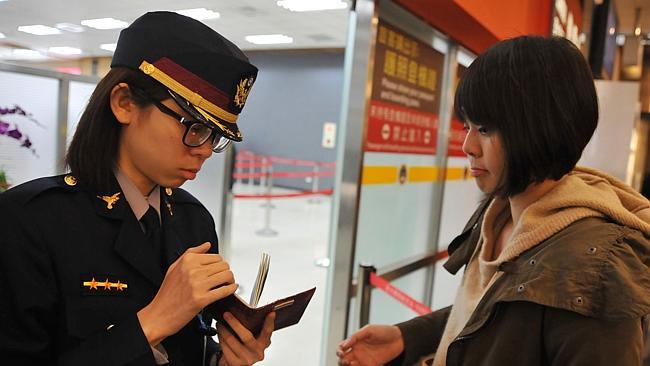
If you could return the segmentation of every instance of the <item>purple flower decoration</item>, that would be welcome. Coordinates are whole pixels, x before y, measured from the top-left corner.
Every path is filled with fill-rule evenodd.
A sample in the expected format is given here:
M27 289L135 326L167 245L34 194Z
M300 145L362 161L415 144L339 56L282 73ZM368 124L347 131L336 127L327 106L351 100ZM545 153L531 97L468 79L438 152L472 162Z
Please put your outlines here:
M13 129L10 129L10 123L5 122L0 120L0 135L5 135L16 140L20 143L20 147L25 147L38 157L31 141L28 136L23 134L19 129L17 124L14 124ZM39 122L34 119L30 113L26 111L22 108L14 104L13 108L4 108L0 107L0 115L16 115L25 117L39 126L44 127Z
M17 140L20 140L22 136L22 134L18 129L16 126L14 129L8 132L7 131L7 136L11 137Z
M29 136L28 138L27 136L21 145L21 147L31 148L32 144L33 143L29 140Z

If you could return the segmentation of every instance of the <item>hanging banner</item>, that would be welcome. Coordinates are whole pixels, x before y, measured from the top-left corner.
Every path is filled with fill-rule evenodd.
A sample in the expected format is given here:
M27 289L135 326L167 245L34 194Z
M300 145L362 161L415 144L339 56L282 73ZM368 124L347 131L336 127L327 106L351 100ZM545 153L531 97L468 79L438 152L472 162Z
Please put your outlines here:
M378 27L375 51L372 90L368 118L365 151L404 153L435 155L438 129L439 104L444 55L425 43L419 41L380 19Z

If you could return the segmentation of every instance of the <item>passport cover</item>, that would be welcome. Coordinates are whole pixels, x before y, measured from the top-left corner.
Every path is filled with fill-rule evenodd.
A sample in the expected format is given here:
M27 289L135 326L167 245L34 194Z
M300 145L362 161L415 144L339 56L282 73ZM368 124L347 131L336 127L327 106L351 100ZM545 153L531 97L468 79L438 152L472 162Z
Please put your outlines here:
M210 318L214 318L218 322L227 326L227 322L223 318L223 313L227 311L234 315L247 329L257 337L261 333L266 315L275 310L276 314L274 331L296 324L299 322L316 289L315 287L288 297L280 299L261 307L252 307L236 294L231 295L215 302L211 304L204 309L204 314Z

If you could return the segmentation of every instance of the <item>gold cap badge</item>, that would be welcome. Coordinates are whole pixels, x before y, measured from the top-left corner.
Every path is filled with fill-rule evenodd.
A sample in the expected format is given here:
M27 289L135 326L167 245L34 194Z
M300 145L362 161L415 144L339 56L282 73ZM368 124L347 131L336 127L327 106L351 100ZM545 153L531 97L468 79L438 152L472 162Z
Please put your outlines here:
M250 92L254 81L254 77L248 77L250 78L241 79L237 87L237 91L234 97L234 101L237 107L241 108L243 107Z

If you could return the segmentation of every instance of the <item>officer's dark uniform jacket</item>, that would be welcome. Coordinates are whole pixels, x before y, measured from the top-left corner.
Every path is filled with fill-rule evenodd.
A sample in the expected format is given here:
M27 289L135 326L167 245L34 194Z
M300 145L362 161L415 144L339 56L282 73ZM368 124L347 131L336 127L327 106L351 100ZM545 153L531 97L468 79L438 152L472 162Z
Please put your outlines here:
M640 365L644 347L642 333L647 337L647 316L650 312L650 244L641 232L598 218L587 218L578 221L526 252L511 262L504 262L499 269L505 273L488 289L460 334L448 347L446 365L489 366L537 366L546 365L579 366L635 366ZM435 352L441 339L451 306L397 325L404 338L405 350L391 365L412 365L422 356ZM475 212L463 231L449 246L450 259L443 266L453 274L469 262L479 241L481 223L488 201Z
M108 192L96 192L61 176L38 179L16 187L0 195L0 365L155 365L153 354L140 326L136 313L153 299L164 277L163 271L188 248L206 242L212 242L211 252L217 252L217 238L212 217L196 199L182 189L161 190L161 211L164 258L162 265L151 248L144 244L145 237L140 225L122 194L111 205L102 196L112 197L121 190L116 180ZM194 319L175 335L165 339L163 343L172 365L200 365L203 351L203 337L199 330L199 320ZM210 339L208 354L216 352L218 346Z

